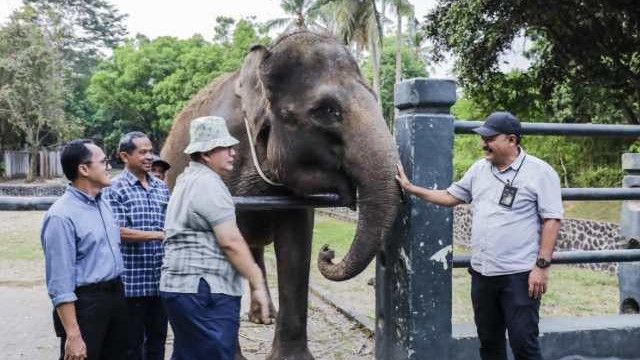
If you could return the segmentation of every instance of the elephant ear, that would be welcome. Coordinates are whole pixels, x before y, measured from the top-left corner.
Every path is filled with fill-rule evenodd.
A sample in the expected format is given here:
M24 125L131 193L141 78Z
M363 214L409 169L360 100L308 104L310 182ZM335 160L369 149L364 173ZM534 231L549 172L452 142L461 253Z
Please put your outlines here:
M268 94L261 75L261 65L264 60L269 57L269 50L265 47L261 45L253 45L246 57L235 85L235 94L241 98L242 110L243 114L248 122L254 142L255 144L263 145L258 138L262 131L269 126L269 120L271 116L270 103L268 99Z

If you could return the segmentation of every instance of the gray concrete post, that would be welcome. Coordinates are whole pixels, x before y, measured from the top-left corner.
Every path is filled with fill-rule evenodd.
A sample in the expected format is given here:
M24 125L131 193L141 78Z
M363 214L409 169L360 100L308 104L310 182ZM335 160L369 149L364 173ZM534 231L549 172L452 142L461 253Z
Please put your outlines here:
M640 313L640 262L634 262L632 263L620 263L618 266L618 272L620 299L620 306L619 308L621 313ZM640 201L627 201L623 202L621 212L620 233L628 242L629 246L637 246L640 241ZM626 153L622 155L622 167L625 174L623 181L623 187L629 188L634 187L640 187L640 154L636 153Z
M452 272L452 234L453 214L452 209L429 204L417 198L406 195L403 209L397 220L393 234L386 242L377 260L376 315L376 359L431 359L446 360L451 358L452 334L451 314ZM395 130L397 144L401 160L409 179L415 184L433 189L444 189L451 183L453 171L452 162L454 129L453 124L454 119L449 112L456 99L456 85L452 80L412 79L398 85L395 96L395 105L400 111Z

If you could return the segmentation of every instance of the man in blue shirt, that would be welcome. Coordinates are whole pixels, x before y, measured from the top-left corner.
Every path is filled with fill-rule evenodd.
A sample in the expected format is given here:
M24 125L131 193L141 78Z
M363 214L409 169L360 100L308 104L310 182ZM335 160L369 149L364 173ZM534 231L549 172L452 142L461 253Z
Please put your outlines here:
M60 359L95 359L114 360L125 359L127 335L127 312L120 276L123 270L123 263L119 247L120 235L109 205L102 199L101 190L110 185L108 160L101 149L88 140L75 140L64 146L61 152L61 162L64 174L71 183L62 197L55 202L45 215L41 233L41 240L45 257L47 289L54 306L54 326L57 336L61 337Z
M129 311L129 343L127 352L129 360L163 360L168 320L159 296L160 269L163 258L164 221L166 208L169 198L169 191L164 182L149 174L153 161L153 146L148 137L140 132L131 132L122 136L118 148L119 155L125 164L125 170L114 180L112 185L105 194L109 201L120 227L120 234L123 241L121 247L125 268L123 279L127 304Z

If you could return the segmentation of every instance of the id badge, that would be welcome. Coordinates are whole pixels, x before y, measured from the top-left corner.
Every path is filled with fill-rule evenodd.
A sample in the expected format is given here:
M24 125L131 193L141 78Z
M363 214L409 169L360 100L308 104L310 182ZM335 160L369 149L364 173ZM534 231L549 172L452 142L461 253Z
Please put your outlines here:
M513 204L518 188L509 185L505 185L501 196L499 202L500 205L509 208L511 208Z

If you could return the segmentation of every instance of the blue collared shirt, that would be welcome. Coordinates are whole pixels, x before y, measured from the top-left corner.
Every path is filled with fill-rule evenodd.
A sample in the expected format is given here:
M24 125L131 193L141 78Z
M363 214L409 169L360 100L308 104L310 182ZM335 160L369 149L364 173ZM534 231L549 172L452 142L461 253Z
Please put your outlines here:
M146 231L163 231L164 225L166 208L169 200L169 190L165 183L152 176L148 175L148 189L144 188L138 179L130 171L126 170L112 181L112 186L105 191L105 198L108 199L116 219L120 226L132 229ZM122 242L121 248L125 269L123 276L123 280L126 297L159 296L160 270L164 253L162 240L149 241L132 243Z
M123 262L119 247L120 241L119 229L109 206L99 194L94 198L69 185L66 191L51 207L45 215L41 233L41 241L45 255L46 281L49 295L55 307L63 303L73 302L77 300L75 292L76 287L111 280L121 275L123 268Z
M499 171L489 161L482 159L476 162L467 172L460 181L454 183L446 190L453 196L466 203L471 203L473 216L471 237L472 247L471 267L485 276L493 276L517 273L531 270L535 263L539 250L542 225L544 219L562 219L563 215L560 180L556 172L549 164L521 150L519 156L504 171ZM511 207L500 206L500 199L506 183L518 189L516 193Z

